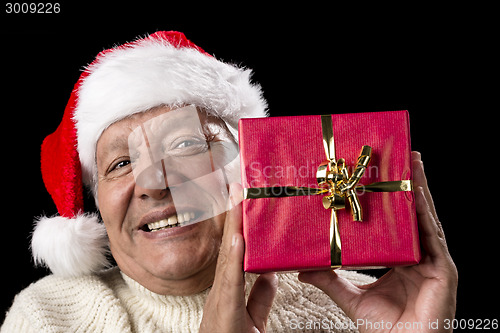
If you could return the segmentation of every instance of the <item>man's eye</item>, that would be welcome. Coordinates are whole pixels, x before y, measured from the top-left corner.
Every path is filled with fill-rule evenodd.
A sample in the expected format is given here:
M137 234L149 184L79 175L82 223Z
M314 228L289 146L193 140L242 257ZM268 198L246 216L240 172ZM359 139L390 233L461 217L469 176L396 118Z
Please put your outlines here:
M180 140L179 143L174 143L173 148L174 146L174 150L178 150L179 154L182 151L188 153L188 152L193 153L204 150L207 148L208 144L205 140L195 139L183 139L185 140Z
M195 141L191 140L185 140L178 144L175 148L184 148L195 145L196 143Z
M110 171L113 171L124 167L130 164L131 163L130 160L125 160L121 161L117 163L112 167Z
M172 147L169 151L164 151L164 153L174 156L185 157L199 154L207 151L208 147L208 143L204 139L196 138L180 138L174 141L171 146Z
M126 161L122 161L118 163L115 167L116 168L120 168L130 164L130 161L128 160L124 160Z

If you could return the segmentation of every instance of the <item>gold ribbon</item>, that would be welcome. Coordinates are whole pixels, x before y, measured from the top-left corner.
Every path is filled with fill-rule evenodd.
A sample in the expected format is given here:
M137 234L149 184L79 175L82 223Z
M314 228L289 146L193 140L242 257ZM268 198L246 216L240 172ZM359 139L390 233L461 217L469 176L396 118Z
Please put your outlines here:
M331 209L330 230L331 268L341 268L341 242L336 211L345 208L347 198L354 221L362 222L362 208L355 190L360 189L366 192L382 192L413 191L412 180L376 182L366 185L357 185L364 173L371 158L372 147L368 146L363 146L352 175L349 175L343 158L336 160L335 153L335 147L331 115L322 115L321 120L324 148L327 159L319 165L316 175L318 188L287 186L244 188L244 199L274 198L326 194L323 198L323 205L325 209Z

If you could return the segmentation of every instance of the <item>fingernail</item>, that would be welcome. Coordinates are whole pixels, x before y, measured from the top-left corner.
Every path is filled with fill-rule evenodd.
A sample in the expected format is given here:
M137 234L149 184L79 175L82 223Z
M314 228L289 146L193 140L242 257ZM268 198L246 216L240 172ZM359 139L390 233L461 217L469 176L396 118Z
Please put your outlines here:
M228 211L232 209L235 205L234 204L234 197L233 193L234 191L230 183L228 190L228 197L226 211Z
M424 190L422 186L418 186L417 189L418 192L420 197L421 197L425 204L427 205L427 200L425 196Z
M231 246L234 247L236 245L237 241L237 236L235 235L232 236L232 241Z
M242 200L242 194L240 190L240 186L237 186L239 185L232 183L234 184L230 184L229 192L229 196L231 204L232 208L233 207L239 204Z
M236 205L235 200L235 190L233 185L231 183L230 187L230 191L229 196L232 208L233 207Z

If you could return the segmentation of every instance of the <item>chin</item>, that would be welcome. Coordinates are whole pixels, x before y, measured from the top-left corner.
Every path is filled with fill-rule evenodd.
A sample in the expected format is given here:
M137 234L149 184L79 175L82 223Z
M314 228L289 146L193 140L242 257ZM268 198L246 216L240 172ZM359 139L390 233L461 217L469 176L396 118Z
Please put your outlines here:
M165 245L160 254L153 256L145 256L143 263L149 267L148 270L158 277L171 280L179 280L184 279L211 268L211 266L215 267L217 259L220 242L215 240L200 242L200 238L193 242L186 242L182 244L175 244L178 246L170 246L171 244Z

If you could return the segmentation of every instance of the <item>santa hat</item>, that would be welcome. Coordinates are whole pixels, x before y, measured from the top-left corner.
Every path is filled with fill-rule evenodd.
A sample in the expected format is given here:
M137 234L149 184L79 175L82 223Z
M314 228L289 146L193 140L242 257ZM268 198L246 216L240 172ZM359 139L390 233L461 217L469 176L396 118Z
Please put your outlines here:
M108 241L106 231L96 212L85 212L83 205L84 185L93 188L97 182L96 147L97 141L105 129L115 122L135 113L142 112L160 105L176 106L194 104L223 119L232 133L237 133L237 121L243 117L266 117L266 105L259 86L250 82L251 71L217 60L187 39L181 32L158 32L139 40L101 52L82 74L76 84L64 112L62 120L55 132L46 137L41 147L41 165L43 180L56 205L59 216L37 218L31 245L35 263L47 266L57 275L74 276L96 272L107 266Z

